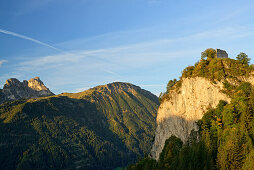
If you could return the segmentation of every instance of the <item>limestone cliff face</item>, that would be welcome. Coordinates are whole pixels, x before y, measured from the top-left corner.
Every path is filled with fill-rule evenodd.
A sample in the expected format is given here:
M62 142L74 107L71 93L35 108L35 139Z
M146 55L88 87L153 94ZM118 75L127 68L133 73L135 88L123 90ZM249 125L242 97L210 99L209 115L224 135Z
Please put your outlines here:
M47 96L54 95L43 83L40 79L39 77L34 77L36 78L33 78L28 81L25 80L22 82L15 78L13 78L6 80L6 82L3 88L4 89L0 89L0 104L4 102L4 101L21 99L22 98L31 98L42 97Z
M152 157L158 160L161 152L164 146L165 141L172 135L178 137L184 142L186 142L192 130L199 130L195 122L202 118L203 114L210 108L216 107L220 100L224 100L230 102L230 98L220 91L223 89L223 84L219 82L216 84L211 83L208 79L197 77L195 78L186 78L182 79L182 84L179 90L175 89L170 92L170 98L162 102L158 110L157 119L157 128L155 134L155 140L151 152Z

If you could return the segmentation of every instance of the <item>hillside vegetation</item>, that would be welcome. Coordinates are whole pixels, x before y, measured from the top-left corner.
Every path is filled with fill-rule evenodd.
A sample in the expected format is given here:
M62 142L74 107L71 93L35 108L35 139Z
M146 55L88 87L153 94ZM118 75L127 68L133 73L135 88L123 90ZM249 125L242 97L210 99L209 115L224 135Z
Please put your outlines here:
M158 162L150 158L146 158L140 161L135 165L130 166L129 169L152 169L169 169L175 170L190 169L194 170L199 169L227 169L236 170L241 169L252 170L254 167L254 121L253 117L254 99L254 87L247 83L242 83L234 92L232 100L229 104L221 100L216 108L208 111L198 123L200 127L198 134L193 133L186 144L185 144L179 139L172 135L165 143L165 145Z
M148 153L151 147L154 133L156 113L158 105L158 98L150 93L136 86L126 83L114 83L103 86L100 86L83 92L70 94L68 93L55 96L25 100L19 100L5 103L0 106L0 146L1 150L0 159L0 169L112 169L117 167L126 166L127 164Z
M204 115L202 119L197 122L199 128L198 132L192 132L187 142L183 143L179 138L172 136L166 140L163 150L160 154L159 160L157 161L149 157L147 157L141 160L134 165L129 166L128 169L173 169L171 170L180 169L178 170L187 169L193 170L200 169L241 169L250 170L254 169L254 108L254 88L247 80L253 70L253 66L249 66L248 60L242 60L243 58L237 60L229 59L223 59L210 57L206 58L202 57L200 61L193 66L188 67L183 71L183 75L179 81L174 80L170 81L168 87L170 87L162 97L161 102L168 99L171 90L180 90L181 81L185 78L196 77L205 77L214 83L221 82L225 83L223 92L230 96L231 102L220 101L216 108L209 109Z

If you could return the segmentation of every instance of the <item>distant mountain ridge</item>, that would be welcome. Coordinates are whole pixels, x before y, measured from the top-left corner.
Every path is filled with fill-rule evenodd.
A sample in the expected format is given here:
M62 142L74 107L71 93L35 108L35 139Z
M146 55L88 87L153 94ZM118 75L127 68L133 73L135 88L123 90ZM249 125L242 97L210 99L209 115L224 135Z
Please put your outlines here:
M116 82L100 86L78 93L65 93L58 95L37 98L17 100L6 102L0 105L0 147L1 151L0 158L0 169L113 169L119 167L123 167L150 152L156 124L156 115L159 104L157 96L137 86L127 83Z
M32 98L42 97L54 95L43 83L40 79L39 77L35 77L27 81L28 80L25 80L22 82L15 78L13 78L6 80L6 82L3 88L4 89L0 89L0 104L6 101L15 100L25 98L25 99Z

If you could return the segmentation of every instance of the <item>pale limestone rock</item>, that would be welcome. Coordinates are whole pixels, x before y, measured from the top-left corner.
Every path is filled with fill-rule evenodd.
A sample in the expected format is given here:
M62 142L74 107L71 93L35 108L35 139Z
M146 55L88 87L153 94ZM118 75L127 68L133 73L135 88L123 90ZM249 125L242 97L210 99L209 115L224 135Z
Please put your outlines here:
M155 140L151 152L151 156L157 160L159 159L159 155L163 149L165 141L172 135L174 135L179 138L184 142L186 142L192 130L199 130L195 122L200 119L209 108L215 108L221 99L230 102L230 98L225 94L220 91L223 89L223 85L221 82L217 82L217 84L212 83L208 80L200 77L195 78L185 78L182 80L182 84L179 90L172 90L170 93L171 96L169 100L164 101L160 106L158 110L157 119L157 128L155 134Z
M29 80L28 83L28 87L36 91L48 90L48 89L43 83L40 79L39 77L35 77L35 78Z

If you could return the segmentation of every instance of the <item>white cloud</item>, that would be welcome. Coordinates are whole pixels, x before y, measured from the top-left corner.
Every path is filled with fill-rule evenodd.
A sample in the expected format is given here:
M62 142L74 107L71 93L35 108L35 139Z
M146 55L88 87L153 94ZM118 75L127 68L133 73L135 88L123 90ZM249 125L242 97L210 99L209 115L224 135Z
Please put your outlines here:
M1 68L2 64L8 62L7 60L0 60L0 66Z
M161 50L157 50L153 47L156 47L166 45L171 45L177 43L190 43L191 41L205 39L203 40L210 39L214 39L219 38L224 40L244 37L250 35L250 33L246 32L240 30L244 28L238 27L240 28L223 28L215 30L207 31L202 32L183 37L176 38L172 39L168 38L145 42L115 47L102 49L92 50L86 50L74 51L66 52L55 55L49 56L45 56L32 60L21 63L21 65L39 67L44 66L48 66L52 64L57 64L66 62L71 63L79 62L85 58L98 58L102 60L107 60L111 62L111 60L120 59L126 61L137 57L137 55L142 58L142 56L153 60L153 56L160 56L160 59L165 57L172 56L177 56L182 55L186 52L182 51L176 51L168 52L170 51L165 52ZM120 57L124 55L126 57ZM241 34L240 32L245 32Z

